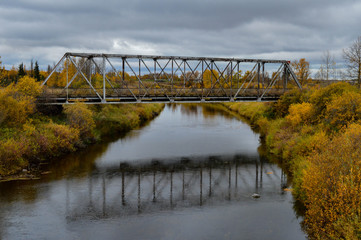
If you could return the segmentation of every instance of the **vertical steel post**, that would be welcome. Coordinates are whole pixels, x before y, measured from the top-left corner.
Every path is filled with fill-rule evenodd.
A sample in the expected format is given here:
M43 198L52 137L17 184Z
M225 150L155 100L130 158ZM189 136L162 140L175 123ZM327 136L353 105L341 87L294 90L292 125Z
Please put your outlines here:
M173 96L173 89L174 75L174 59L172 59L171 62L171 96L173 97L176 95L174 94Z
M260 64L258 61L257 66L257 96L259 99L260 93Z
M92 61L89 61L90 63L89 62L90 66L90 68L88 64L87 66L87 70L90 72L88 72L89 76L89 81L91 85L92 83ZM89 60L89 58L87 59Z
M240 74L239 73L240 70L239 67L240 62L238 60L237 65L237 89L239 89Z
M105 77L106 73L105 75L106 69L106 64L105 60L106 62L105 56L103 56L103 98L102 102L104 102L105 104L106 100L106 86L105 88L106 75Z
M185 83L186 79L185 81L186 77L186 61L184 58L183 63L184 66L182 67L184 68L183 73L183 87L185 90Z
M211 60L211 90L213 87L213 62L215 61Z
M139 98L140 100L141 92L141 83L139 79L141 79L141 59L140 58L138 59L139 63L139 67L138 82L138 90Z
M122 61L122 83L123 81L122 88L125 84L125 59L123 56Z
M230 77L231 84L230 85L231 89L230 93L231 91L230 97L232 98L230 99L232 102L233 98L232 96L233 96L232 92L233 92L232 88L233 90L233 84L232 86L233 80L233 63L231 60L231 67L230 76L228 76L228 81Z
M154 58L153 60L154 62L154 77L153 75L154 80L154 84L156 84L157 80L155 79L157 79L156 76L156 67L157 59ZM156 87L155 85L154 91L154 95L157 96L157 92Z
M265 64L266 63L262 62L262 88L264 88L265 82Z
M66 77L67 81L66 90L66 103L68 103L69 93L69 89L67 88L69 88L68 84L69 80L69 75L68 77L69 73L69 68L68 70L69 66L69 64L68 55L65 61L66 61Z
M203 100L204 94L204 60L200 60L202 61L202 70L201 77L202 81L201 85L202 89L202 95L201 100Z
M287 74L286 64L283 64L283 90L284 94L286 92L287 84L286 76Z

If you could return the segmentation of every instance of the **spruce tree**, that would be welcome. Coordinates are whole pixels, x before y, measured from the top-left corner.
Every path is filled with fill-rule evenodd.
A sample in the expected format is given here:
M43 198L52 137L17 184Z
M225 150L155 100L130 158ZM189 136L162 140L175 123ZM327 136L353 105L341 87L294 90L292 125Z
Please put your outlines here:
M36 60L34 70L34 78L38 81L42 80L40 78L40 74L38 62Z
M26 75L26 74L23 63L22 62L19 66L18 73L18 79L19 79L24 76Z

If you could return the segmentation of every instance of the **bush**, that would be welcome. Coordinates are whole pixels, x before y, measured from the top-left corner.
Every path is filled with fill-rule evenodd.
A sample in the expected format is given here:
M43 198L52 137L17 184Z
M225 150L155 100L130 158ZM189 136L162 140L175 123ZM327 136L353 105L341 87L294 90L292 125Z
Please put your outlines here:
M0 141L0 175L9 174L15 173L25 167L26 167L27 163L23 158L23 154L24 154L26 148L22 142L17 139L11 138L9 139Z
M297 104L295 104L291 105L289 109L289 113L286 117L286 120L294 127L296 127L302 124L310 124L315 112L312 104L305 102Z
M358 92L347 92L335 97L330 101L326 105L325 114L325 120L324 118L325 123L330 125L336 131L346 126L350 123L355 122L361 119L361 94Z
M315 107L316 112L315 113L317 117L318 120L321 121L324 119L324 112L328 104L335 98L347 93L354 92L358 92L358 90L356 87L344 82L340 82L340 83L333 84L328 86L324 88L321 88L317 90L312 92L310 97L310 101Z
M308 96L309 92L305 90L300 91L299 89L294 89L282 95L281 97L274 106L274 111L276 116L281 117L285 117L289 112L289 107L293 104L301 103L305 101L308 101Z
M25 96L33 97L33 98L37 97L41 94L42 90L42 88L39 82L36 81L36 79L28 76L23 76L25 77L20 78L18 82L15 86L15 90L22 95Z
M361 149L359 145L361 138L361 125L354 123L349 126L345 132L336 137L328 144L324 146L322 150L315 153L308 157L307 161L310 163L304 173L302 187L305 193L306 199L305 203L307 208L305 222L311 237L341 239L347 236L351 239L356 239L361 236L359 218L361 214ZM348 225L346 229L341 227L344 224Z
M71 127L79 131L80 137L82 140L87 141L91 140L94 136L93 132L95 127L95 122L93 118L93 112L83 103L74 103L76 104L72 104L64 106L64 113L65 113L67 117L67 121L70 126Z
M0 92L0 126L4 125L13 126L18 126L26 122L27 117L34 112L34 100L30 97L17 96L16 92L13 89L11 85L4 90Z

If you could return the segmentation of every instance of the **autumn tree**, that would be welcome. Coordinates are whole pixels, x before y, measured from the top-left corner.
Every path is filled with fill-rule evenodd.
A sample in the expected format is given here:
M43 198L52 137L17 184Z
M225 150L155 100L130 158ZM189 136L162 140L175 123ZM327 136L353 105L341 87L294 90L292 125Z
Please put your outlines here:
M80 135L80 137L84 140L88 140L92 138L93 136L93 130L95 126L95 123L93 117L93 112L83 103L77 103L73 104L64 106L64 112L66 115L68 124L73 128L79 131Z
M311 73L309 67L309 62L304 59L306 58L302 58L298 61L296 60L291 63L291 65L295 71L295 73L297 77L301 84L308 82L306 81L310 79L310 75Z
M349 47L345 49L343 49L343 56L346 62L347 66L347 73L349 77L356 80L359 87L361 86L361 36L359 36L357 40Z
M5 76L6 78L5 68L6 67L2 66L1 55L0 58L0 86L5 84L3 83L6 81Z
M22 62L19 66L18 71L18 78L20 78L26 75L25 69L23 64Z
M41 92L41 85L32 78L28 76L23 76L25 77L20 78L17 84L12 83L8 86L2 91L0 91L0 125L5 124L9 126L16 126L25 123L27 119L28 115L33 113L35 109L35 99Z
M203 76L203 84L204 88L210 88L214 87L219 78L219 73L215 70L210 70L208 69L204 71Z
M330 52L329 50L328 50L324 52L322 58L322 63L319 70L316 75L317 78L320 79L325 80L329 80L331 77L331 75L336 75L336 63L334 59L334 57Z
M12 68L8 71L7 72L7 85L8 85L13 82L15 83L17 80L18 76L18 72L16 68L14 67L16 66L12 66Z
M30 77L34 77L34 64L33 59L31 59L30 66Z
M42 80L41 79L39 68L38 62L36 60L34 70L33 72L34 78L38 81Z

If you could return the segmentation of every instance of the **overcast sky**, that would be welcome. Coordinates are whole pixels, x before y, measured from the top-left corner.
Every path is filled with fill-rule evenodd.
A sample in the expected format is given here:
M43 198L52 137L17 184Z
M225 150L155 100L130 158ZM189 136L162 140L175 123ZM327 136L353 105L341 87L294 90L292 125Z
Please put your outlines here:
M40 66L44 68L49 64L56 62L67 52L81 52L170 55L191 56L283 59L292 60L304 58L315 65L319 64L324 51L329 50L340 63L342 60L342 49L347 47L361 35L361 0L192 0L63 0L59 1L47 0L0 0L0 53L1 59L7 68L22 62L29 66L30 59L38 60Z

